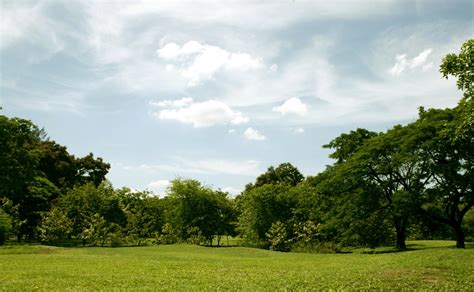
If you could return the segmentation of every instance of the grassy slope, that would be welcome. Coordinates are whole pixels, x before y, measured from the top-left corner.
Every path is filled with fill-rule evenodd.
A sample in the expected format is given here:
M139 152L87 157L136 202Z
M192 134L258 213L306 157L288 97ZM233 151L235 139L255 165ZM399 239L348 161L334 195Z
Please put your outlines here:
M436 241L410 242L416 250L396 253L362 254L361 250L351 254L306 254L282 253L246 248L209 248L187 245L114 248L61 248L41 246L8 246L0 248L0 289L74 289L79 290L90 289L127 288L181 290L210 289L242 289L251 290L258 289L365 288L421 288L474 289L474 244L468 244L468 249L462 250L452 248L454 242Z

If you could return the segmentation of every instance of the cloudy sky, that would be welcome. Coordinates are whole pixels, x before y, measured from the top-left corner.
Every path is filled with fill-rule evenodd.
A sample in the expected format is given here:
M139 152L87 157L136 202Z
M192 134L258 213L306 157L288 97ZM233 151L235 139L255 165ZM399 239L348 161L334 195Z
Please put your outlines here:
M454 80L443 80L438 71L440 61L447 53L458 52L463 41L473 37L473 2L452 0L400 1L364 0L308 1L189 1L179 4L174 1L2 1L0 11L0 96L1 114L29 119L47 130L50 137L79 157L91 152L113 164L108 178L116 187L125 186L162 192L169 180L179 177L198 179L208 185L236 193L271 165L291 161L304 175L315 175L331 162L321 146L340 134L359 127L381 132L398 123L406 123L416 118L418 106L445 108L454 106L461 95L456 89Z

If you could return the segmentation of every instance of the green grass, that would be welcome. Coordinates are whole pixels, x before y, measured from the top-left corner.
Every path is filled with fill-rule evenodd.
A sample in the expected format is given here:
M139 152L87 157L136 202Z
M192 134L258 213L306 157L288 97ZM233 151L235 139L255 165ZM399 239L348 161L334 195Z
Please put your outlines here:
M202 290L264 290L287 289L291 290L356 288L361 289L378 288L391 289L408 288L474 290L474 244L468 244L468 248L462 250L453 248L454 243L446 241L415 241L409 243L410 251L373 254L364 254L368 250L361 249L349 254L318 254L284 253L238 247L207 248L198 246L182 245L111 248L64 248L34 245L0 247L0 289L41 290L131 289ZM378 251L393 251L383 248Z

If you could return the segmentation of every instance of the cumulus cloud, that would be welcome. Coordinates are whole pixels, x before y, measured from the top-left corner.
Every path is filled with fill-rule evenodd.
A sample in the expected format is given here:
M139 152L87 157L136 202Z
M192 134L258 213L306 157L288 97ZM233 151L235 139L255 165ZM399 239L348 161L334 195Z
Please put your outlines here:
M189 80L188 86L195 86L206 80L212 79L217 72L221 70L234 71L244 71L255 70L262 66L262 60L246 53L236 52L230 52L217 46L203 44L192 40L181 46L175 43L169 43L157 50L158 56L163 60L176 62L180 69L181 74Z
M427 63L429 55L433 52L431 48L425 50L421 52L415 57L411 59L407 59L407 54L400 54L395 57L396 62L393 66L388 72L392 75L399 75L403 72L408 68L413 69L420 67L422 67L422 70L425 71L433 66L433 62Z
M246 129L244 133L244 137L249 140L253 140L260 141L266 140L266 137L261 133L257 130L250 127Z
M161 120L175 120L187 124L191 124L196 128L203 127L207 127L215 125L231 124L236 125L248 122L249 118L243 115L241 112L235 111L226 104L222 102L214 100L193 103L191 98L186 98L174 101L165 101L157 103L156 105L162 107L168 107L153 114Z
M281 106L275 107L273 109L274 112L279 112L284 115L290 113L299 115L303 116L307 114L308 110L308 109L307 105L303 103L300 99L295 97L288 100L284 102Z

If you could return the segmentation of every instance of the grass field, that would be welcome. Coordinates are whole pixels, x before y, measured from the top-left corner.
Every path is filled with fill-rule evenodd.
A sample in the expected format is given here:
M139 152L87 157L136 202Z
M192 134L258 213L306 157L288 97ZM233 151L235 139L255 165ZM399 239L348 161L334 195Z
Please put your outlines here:
M376 254L363 253L372 251L360 249L348 254L311 254L283 253L239 247L211 248L188 245L181 245L111 248L64 248L34 245L0 247L0 289L84 290L89 289L125 289L208 290L263 290L288 289L292 290L357 288L358 289L381 288L397 289L401 288L452 289L474 290L474 244L468 242L466 250L454 249L454 242L442 241L414 241L408 243L411 250L403 252L394 252L390 249L378 249Z

